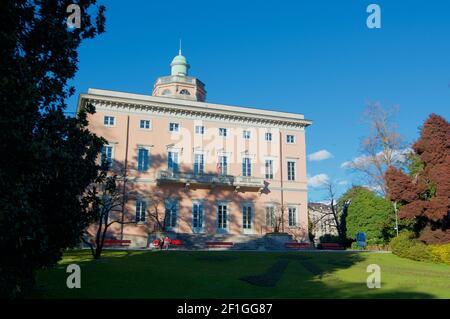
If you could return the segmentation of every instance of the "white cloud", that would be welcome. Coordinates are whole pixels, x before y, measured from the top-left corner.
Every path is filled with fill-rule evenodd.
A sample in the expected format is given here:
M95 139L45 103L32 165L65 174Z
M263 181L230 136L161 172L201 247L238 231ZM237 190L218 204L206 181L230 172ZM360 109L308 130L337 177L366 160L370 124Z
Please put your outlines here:
M323 186L329 182L329 178L327 174L319 174L312 177L308 178L308 185L314 188L317 188Z
M348 183L348 181L344 180L340 181L339 180L338 185L347 185Z
M376 154L376 158L372 158L371 156L363 155L354 158L350 161L343 162L341 165L341 168L348 169L354 165L359 167L367 165L373 162L377 162L381 163L384 162L384 156L383 152L379 152ZM392 152L391 161L400 163L404 163L407 159L407 155L412 152L412 148L407 148L400 150Z
M308 159L311 161L320 161L328 159L334 156L328 151L326 150L320 150L316 152L309 155L308 154Z

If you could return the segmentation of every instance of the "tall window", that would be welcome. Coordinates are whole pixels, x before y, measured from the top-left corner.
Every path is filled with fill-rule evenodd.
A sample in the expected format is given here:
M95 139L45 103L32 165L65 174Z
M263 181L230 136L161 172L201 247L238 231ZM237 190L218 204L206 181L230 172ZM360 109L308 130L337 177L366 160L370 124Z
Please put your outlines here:
M204 126L197 125L196 127L195 125L195 132L196 134L200 134L203 135L204 133Z
M204 209L203 208L203 204L198 202L193 204L193 228L196 229L201 229L203 226L203 213Z
M224 176L228 174L228 160L227 156L219 156L218 167L218 175Z
M297 215L296 208L294 207L289 207L288 210L288 221L289 227L293 227L297 225Z
M270 132L266 132L265 135L265 140L268 141L272 141L272 133Z
M104 116L104 125L107 126L114 126L115 124L115 117L111 116Z
M138 126L142 129L150 129L151 127L151 121L149 120L140 120L140 126Z
M225 204L219 204L218 207L217 226L218 229L221 230L226 230L227 228L227 205Z
M226 137L227 135L227 129L225 128L219 128L219 136L221 136Z
M178 172L179 162L179 157L178 152L170 151L168 153L168 169L174 173L176 173Z
M252 228L252 206L250 205L246 205L242 207L243 226L244 231L245 230L248 230Z
M138 171L140 172L144 172L148 170L149 164L149 153L148 149L143 148L139 148L138 151Z
M179 123L169 123L169 131L172 132L179 132Z
M194 154L194 174L203 174L204 172L204 155L202 154Z
M269 159L270 160L265 160L265 178L268 179L273 179L273 160Z
M251 176L251 159L249 158L243 158L242 169L242 176Z
M295 143L295 136L293 135L286 135L286 141L288 144L292 144Z
M175 201L168 201L164 204L166 204L165 211L166 225L169 229L172 228L176 227L177 219L178 207L178 203Z
M136 203L136 212L135 216L136 222L144 222L146 217L145 215L146 215L147 204L145 201L141 200L137 200Z
M290 181L294 181L295 179L295 164L297 164L293 161L288 161L287 164L287 170L288 180Z
M266 226L271 227L275 227L276 220L275 217L275 207L273 206L266 206Z
M246 139L250 139L251 137L251 132L248 130L244 130L243 133L243 138Z
M107 163L108 167L111 167L112 165L112 159L113 161L112 155L113 151L113 147L108 145L106 145L102 147L101 158L102 163L105 162Z

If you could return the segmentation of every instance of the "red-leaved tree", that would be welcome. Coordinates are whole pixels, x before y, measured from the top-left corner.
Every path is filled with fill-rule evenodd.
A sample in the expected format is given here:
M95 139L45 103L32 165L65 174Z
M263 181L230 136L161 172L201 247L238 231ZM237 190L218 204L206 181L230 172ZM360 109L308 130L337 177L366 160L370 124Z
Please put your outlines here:
M420 138L414 143L413 148L421 163L421 169L413 174L407 174L397 168L391 167L386 171L385 178L389 198L401 205L399 216L403 218L415 218L420 231L420 239L430 243L439 242L450 242L450 145L450 123L445 118L432 113L422 126Z

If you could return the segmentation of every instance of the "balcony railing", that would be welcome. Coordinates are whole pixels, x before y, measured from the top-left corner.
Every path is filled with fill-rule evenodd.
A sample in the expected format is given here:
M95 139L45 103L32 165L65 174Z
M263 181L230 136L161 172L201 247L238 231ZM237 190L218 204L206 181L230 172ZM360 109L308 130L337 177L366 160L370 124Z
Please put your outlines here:
M175 182L195 184L215 184L233 186L233 176L220 176L213 174L198 174L179 172L174 172L167 170L159 170L157 173L157 180L161 182L162 181Z
M164 182L174 182L188 184L204 184L214 186L218 185L225 186L233 186L237 188L244 187L256 188L261 189L265 186L263 178L254 177L234 176L228 175L222 176L215 174L198 174L179 172L173 172L169 170L158 170L157 173L157 180L159 183Z
M166 76L158 78L157 83L160 84L175 82L182 83L195 83L195 78L190 77L186 76L172 75L170 76Z

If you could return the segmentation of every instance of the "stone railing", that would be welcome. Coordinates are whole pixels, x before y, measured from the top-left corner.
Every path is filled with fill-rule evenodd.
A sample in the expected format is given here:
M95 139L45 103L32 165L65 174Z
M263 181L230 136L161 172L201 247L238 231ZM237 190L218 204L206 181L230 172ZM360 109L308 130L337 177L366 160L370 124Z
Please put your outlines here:
M219 185L223 185L239 187L249 187L264 188L264 178L241 176L232 176L228 175L222 176L215 174L198 174L179 172L174 172L167 170L157 170L157 180L160 182L176 182L190 184L202 184Z

